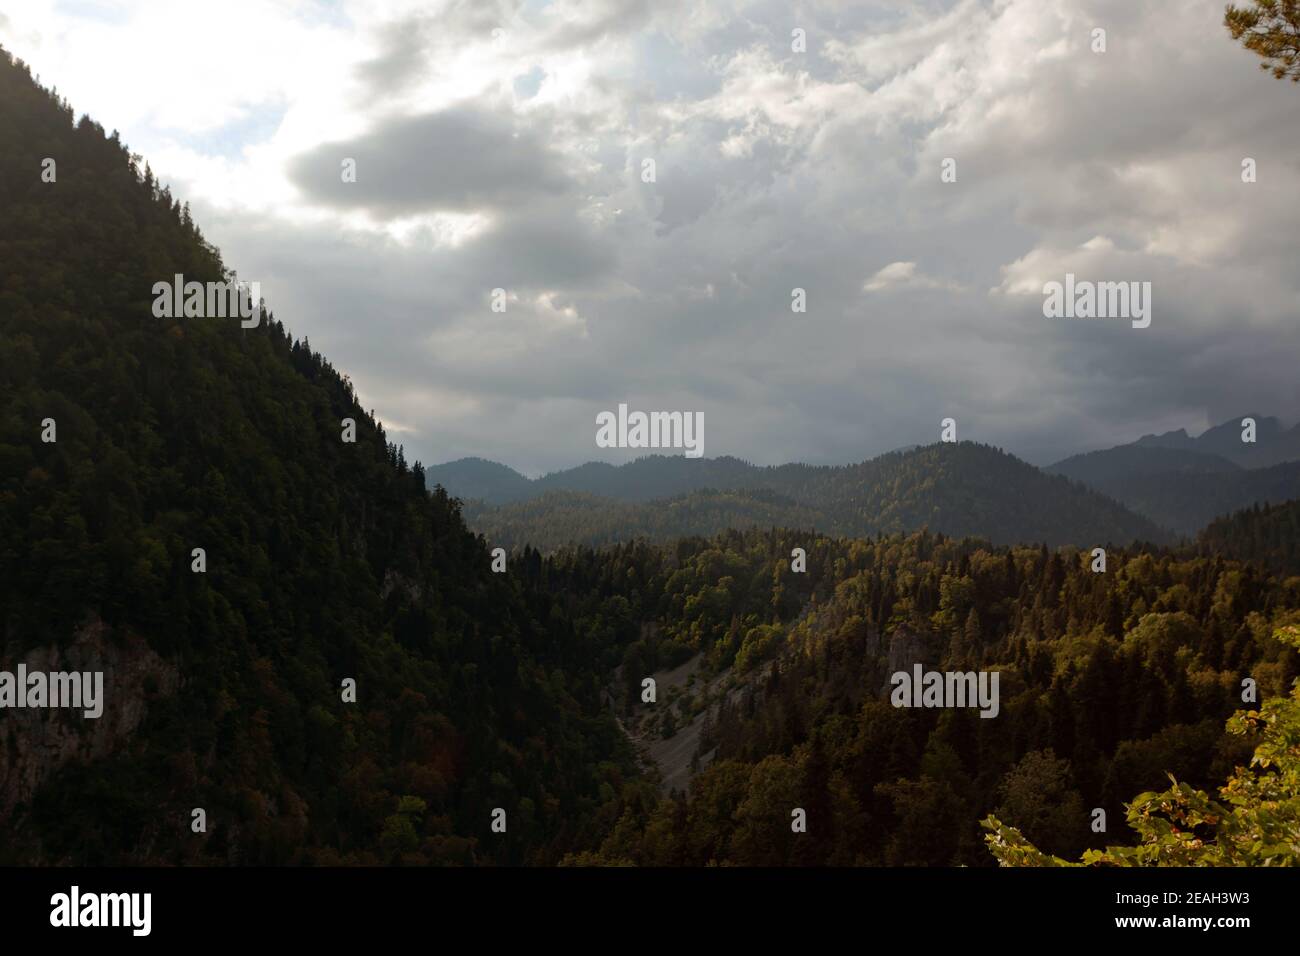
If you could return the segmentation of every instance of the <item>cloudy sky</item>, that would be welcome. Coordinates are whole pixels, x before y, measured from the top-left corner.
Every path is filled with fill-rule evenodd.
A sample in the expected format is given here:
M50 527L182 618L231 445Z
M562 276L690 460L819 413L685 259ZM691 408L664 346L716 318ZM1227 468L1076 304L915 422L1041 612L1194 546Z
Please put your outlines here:
M377 2L24 0L0 13L0 43L152 163L242 279L256 279L277 316L349 376L410 457L433 463L478 454L532 473L622 454L595 447L596 413L617 407L704 412L706 456L734 454L759 463L857 461L904 444L938 440L941 418L956 418L960 437L998 444L1038 464L1171 428L1197 430L1247 412L1300 419L1300 226L1300 88L1271 79L1222 27L1223 0L856 0L852 2L619 0ZM1152 282L1152 325L1044 318L1042 285L1070 271L1083 279ZM806 289L807 312L791 312L792 289ZM494 288L506 289L506 312L491 311ZM1257 182L1242 182L1244 158L1256 160ZM343 160L356 160L356 183L342 182ZM956 182L941 181L944 159L955 160ZM1105 29L1105 53L1093 51L1095 29Z

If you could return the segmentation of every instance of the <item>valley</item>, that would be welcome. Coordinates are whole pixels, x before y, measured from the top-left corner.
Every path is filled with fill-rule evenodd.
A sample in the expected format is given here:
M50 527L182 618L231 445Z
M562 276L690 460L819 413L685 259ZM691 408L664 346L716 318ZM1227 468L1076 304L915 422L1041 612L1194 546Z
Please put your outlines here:
M1263 727L1284 728L1300 663L1293 431L1260 418L1257 450L1239 452L1221 426L1195 439L1171 434L1037 468L1001 448L968 441L924 444L847 465L756 467L738 459L649 456L619 467L595 461L533 481L481 458L425 468L365 406L352 381L268 308L255 324L152 314L149 291L164 276L220 284L234 274L176 197L119 140L0 56L0 374L6 399L0 421L0 596L3 661L59 660L88 642L104 667L95 720L0 710L0 864L28 866L991 866L1035 855L1133 850L1125 809L1170 782L1210 793L1231 778L1248 814L1266 805L1283 772L1249 766ZM898 673L945 677L942 696L891 700ZM1227 839L1200 847L1227 859L1288 857L1285 841L1243 848ZM36 175L48 153L60 156L60 180Z

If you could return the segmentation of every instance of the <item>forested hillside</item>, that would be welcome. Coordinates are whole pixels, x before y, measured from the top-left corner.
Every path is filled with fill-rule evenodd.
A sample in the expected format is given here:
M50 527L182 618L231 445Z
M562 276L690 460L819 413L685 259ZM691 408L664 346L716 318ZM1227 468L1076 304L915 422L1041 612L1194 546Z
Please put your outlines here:
M603 613L608 622L645 621L652 625L624 653L623 675L632 685L642 675L703 655L700 678L668 704L667 736L692 723L700 730L699 762L705 765L686 793L663 797L649 784L631 783L622 796L620 822L598 850L570 861L644 864L992 864L977 821L994 811L1050 852L1065 854L1128 840L1123 808L1138 792L1165 787L1168 772L1194 786L1211 786L1247 759L1254 742L1224 733L1224 719L1242 706L1242 679L1256 680L1260 697L1284 695L1300 669L1300 654L1270 638L1276 628L1300 620L1300 577L1278 577L1214 557L1182 559L1157 551L1110 552L1105 573L1095 573L1088 553L1030 548L1002 549L925 534L843 542L791 532L754 532L685 541L665 549L633 544L602 553L567 551L546 562L529 550L522 562L532 581L571 592L612 591ZM1000 672L1001 708L996 718L984 719L973 709L896 709L888 700L889 675L918 663L939 670L981 669ZM791 807L805 808L810 821L806 838L790 832ZM1110 825L1104 834L1090 830L1093 808L1105 809ZM807 551L807 571L792 572L790 552L798 546Z
M1285 575L1300 575L1300 501L1291 501L1277 506L1256 506L1216 520L1202 532L1197 541L1202 554L1219 554L1245 561L1252 561Z
M769 490L704 490L652 502L628 502L579 492L555 491L528 500L493 508L475 500L464 503L466 522L495 545L511 549L531 545L549 552L567 544L578 543L592 547L603 547L638 538L663 544L687 536L710 536L726 530L771 527L826 528L831 522L824 512Z
M857 465L818 467L794 464L762 469L734 459L694 460L681 457L651 456L618 468L594 463L533 482L534 486L574 483L589 496L598 488L602 497L581 497L555 492L493 508L463 485L446 489L471 501L466 513L472 527L503 546L530 544L548 550L567 543L599 545L640 536L662 542L684 534L712 534L721 529L777 526L815 528L834 535L857 536L928 529L958 537L977 535L998 543L1042 542L1083 546L1140 541L1160 543L1172 540L1169 532L1103 496L1058 476L1049 476L1013 456L988 446L962 441L887 454Z
M1241 466L1221 456L1192 450L1135 444L1077 455L1063 460L1045 469L1048 473L1057 474L1094 487L1130 478L1167 478L1196 474L1238 473L1244 470Z
M119 141L36 85L25 69L0 55L0 583L4 667L61 654L106 672L106 713L99 723L30 711L0 710L0 861L287 863L293 861L545 862L594 840L593 815L628 766L628 748L598 701L600 649L561 611L524 593L510 576L490 574L487 547L466 530L454 501L426 491L421 467L410 464L359 404L348 381L271 316L250 330L229 319L155 319L150 287L174 274L220 281L224 265L181 206ZM509 835L490 833L490 813L497 806L511 808ZM191 833L191 809L206 809L208 832ZM341 442L341 420L357 421L356 444ZM44 157L57 160L57 181L41 181ZM356 703L342 702L342 680L356 679ZM206 573L192 571L193 548L206 550ZM42 442L44 419L55 420L57 441Z
M426 476L430 489L440 485L457 497L479 499L497 504L507 503L531 497L536 494L534 483L509 467L480 458L467 458L427 468ZM472 489L474 493L468 496L464 494L464 489Z
M1105 466L1086 455L1054 468L1160 524L1188 537L1193 536L1216 518L1255 505L1280 504L1300 495L1300 460L1254 469L1237 468L1221 458L1168 450L1127 447L1121 460L1108 459ZM1158 463L1166 464L1170 467L1159 470Z
M1279 504L1300 496L1300 425L1285 430L1275 417L1258 417L1254 442L1243 441L1242 415L1192 438L1184 430L1143 437L1135 443L1069 457L1047 468L1046 472L1070 478L1108 496L1158 524L1186 536L1194 536L1216 518L1254 505Z

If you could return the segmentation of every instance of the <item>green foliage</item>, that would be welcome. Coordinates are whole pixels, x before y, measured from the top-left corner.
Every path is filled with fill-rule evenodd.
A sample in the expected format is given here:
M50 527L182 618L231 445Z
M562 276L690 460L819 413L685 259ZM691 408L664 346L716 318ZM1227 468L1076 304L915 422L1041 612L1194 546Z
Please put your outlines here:
M399 859L417 850L420 842L418 827L428 804L418 797L404 796L399 800L397 811L386 819L380 838L380 848L390 860Z
M1068 761L1060 760L1050 750L1030 752L1004 776L999 788L1002 800L994 815L1021 821L1020 829L1037 843L1052 846L1062 852L1079 849L1084 841L1078 836L1084 832L1081 824L1086 818L1081 796L1071 785L1071 774Z
M1229 732L1258 740L1249 767L1238 767L1219 791L1219 800L1170 775L1171 786L1163 792L1141 792L1127 808L1127 821L1139 836L1135 847L1116 846L1087 850L1077 864L1042 852L1023 833L992 816L983 821L990 850L1003 866L1292 866L1300 864L1300 684L1298 680L1289 696L1266 700L1258 711L1239 710L1227 723ZM1275 638L1300 650L1300 626L1278 628Z
M1198 544L1202 553L1223 555L1264 565L1278 573L1300 575L1300 499L1277 505L1258 505L1218 519L1205 528L1199 537Z
M735 665L738 671L743 674L753 670L761 662L778 648L781 637L780 629L770 625L760 625L749 630L735 659Z

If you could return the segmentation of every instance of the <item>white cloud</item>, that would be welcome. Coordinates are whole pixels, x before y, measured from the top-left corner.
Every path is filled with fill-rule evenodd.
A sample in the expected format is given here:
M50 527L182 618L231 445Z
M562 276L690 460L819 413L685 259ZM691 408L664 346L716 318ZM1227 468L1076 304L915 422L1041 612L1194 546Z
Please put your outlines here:
M1098 443L1253 408L1299 416L1295 207L1300 203L1300 131L1293 122L1297 91L1267 78L1223 30L1221 0L966 0L790 6L777 0L608 0L538 4L499 0L169 3L135 0L103 9L29 0L0 20L0 41L150 161L241 275L260 278L279 317L348 372L382 417L401 422L409 456L437 460L477 453L535 471L593 457L588 411L634 395L647 406L709 409L711 451L765 460L845 461L931 437L937 418L958 413L965 434L1044 460L1073 449L1080 435ZM1144 338L1041 321L1041 284L1065 274L1153 281L1157 314ZM301 176L304 157L336 162L329 149L344 142L405 151L378 164L386 178L340 200ZM459 110L492 124L473 151L451 123ZM429 139L384 136L430 116ZM485 306L494 286L513 295L504 317ZM791 288L807 289L809 312L790 313ZM790 26L807 29L808 53L790 50ZM1107 53L1089 50L1091 28L1108 28ZM1258 183L1241 182L1242 157L1258 160ZM657 183L639 179L645 157L656 159ZM943 159L956 159L957 182L940 181Z
M920 273L915 262L907 261L893 262L882 268L863 284L863 290L867 292L877 292L889 289L957 289L956 284Z

